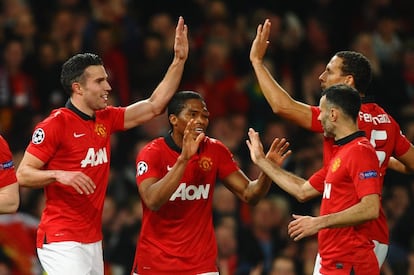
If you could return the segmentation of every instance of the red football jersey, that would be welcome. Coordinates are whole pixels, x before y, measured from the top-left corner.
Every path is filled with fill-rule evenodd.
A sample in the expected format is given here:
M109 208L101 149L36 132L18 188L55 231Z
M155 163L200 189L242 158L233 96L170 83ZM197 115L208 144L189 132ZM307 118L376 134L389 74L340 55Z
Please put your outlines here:
M9 146L5 139L1 136L0 137L0 187L4 187L6 186L17 182L15 171L14 163L12 159L12 154L10 150Z
M324 215L339 212L348 208L360 202L361 198L370 194L377 194L381 195L381 187L378 162L375 151L369 142L364 136L364 132L360 131L343 139L336 141L337 148L331 159L329 164L326 168L326 176L323 189L323 193L320 214ZM338 228L332 228L320 230L318 234L318 240L319 250L322 260L322 265L321 272L324 273L324 266L331 267L339 263L361 263L366 261L366 257L359 257L362 255L368 255L373 253L374 244L369 237L363 230L363 225Z
M212 219L212 203L214 188L217 180L222 179L239 169L230 151L218 140L207 137L200 144L198 153L192 157L188 163L180 184L169 200L157 211L150 211L143 202L143 220L136 251L133 270L140 275L150 274L175 274L186 275L217 271L216 261L217 255L217 248ZM176 146L169 135L163 138L155 139L142 149L136 159L137 169L137 184L148 178L162 179L175 163L180 153L180 148Z
M380 169L381 186L382 188L384 178L390 157L393 156L400 156L406 153L410 147L410 142L401 132L400 127L397 122L378 105L368 100L370 99L363 99L363 103L360 110L359 115L358 125L361 130L365 131L366 136L374 147L379 161ZM389 244L389 234L386 217L383 209L381 206L379 218L373 221L367 222L372 225L367 225L367 234L373 239L385 244ZM333 138L324 138L324 166L326 167L330 160L334 151ZM316 132L323 132L321 122L317 120L320 110L318 107L312 107L312 130ZM321 185L324 179L323 172L320 172L311 177L310 182L315 186Z
M97 111L94 120L75 109L72 104L71 109L67 108L56 109L44 120L35 127L31 142L26 150L41 160L45 163L45 169L52 170L81 171L91 178L96 185L95 193L88 195L80 194L72 187L56 182L49 184L44 187L46 199L46 206L43 212L37 234L37 246L41 248L43 243L59 241L76 241L84 243L92 243L102 239L101 220L105 195L108 182L110 157L110 136L114 131L124 130L124 108L109 107L103 110Z

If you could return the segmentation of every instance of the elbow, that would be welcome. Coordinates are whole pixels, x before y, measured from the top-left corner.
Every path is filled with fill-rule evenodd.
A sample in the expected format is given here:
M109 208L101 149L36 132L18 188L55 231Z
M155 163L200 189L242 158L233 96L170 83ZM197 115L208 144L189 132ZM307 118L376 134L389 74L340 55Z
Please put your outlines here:
M24 187L30 187L30 185L28 181L27 180L26 181L27 177L25 177L25 173L21 170L19 168L16 172L16 176L18 181L19 186Z
M154 212L159 210L161 206L160 204L152 203L146 203L147 208L152 211L154 211Z
M371 211L367 211L367 220L374 220L378 218L379 218L380 212L379 207L371 207L373 208L369 209Z
M166 109L167 108L163 108L159 107L160 108L154 108L153 111L154 116L158 116L164 113Z
M365 208L363 218L363 222L374 220L378 218L379 218L380 214L380 209L379 205L373 205L373 206Z
M147 200L143 200L143 201L148 209L152 211L158 211L161 207L164 204L160 202L155 200L149 199Z
M16 213L18 209L20 201L19 196L17 196L17 198L11 202L8 210L10 211L7 213Z
M19 206L20 200L18 195L17 195L12 198L10 198L8 202L7 202L3 205L1 210L0 213L3 214L12 214L17 212Z
M295 196L296 200L301 203L303 203L307 202L310 198L304 191L300 190Z

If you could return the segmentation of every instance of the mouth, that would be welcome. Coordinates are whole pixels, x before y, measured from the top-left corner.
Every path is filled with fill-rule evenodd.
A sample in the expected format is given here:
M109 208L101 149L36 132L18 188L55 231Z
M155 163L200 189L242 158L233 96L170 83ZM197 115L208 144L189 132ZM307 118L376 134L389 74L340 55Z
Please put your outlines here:
M204 132L204 129L200 127L196 127L194 130L195 132L199 134Z

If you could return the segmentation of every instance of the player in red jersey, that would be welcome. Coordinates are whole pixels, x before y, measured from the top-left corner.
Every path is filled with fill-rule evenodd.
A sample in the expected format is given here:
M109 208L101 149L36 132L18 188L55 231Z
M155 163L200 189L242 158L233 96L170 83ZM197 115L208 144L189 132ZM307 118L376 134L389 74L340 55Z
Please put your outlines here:
M9 148L7 141L0 135L0 214L13 213L17 210L19 203L19 187L16 176L15 171L14 163L12 159L12 154Z
M363 131L359 130L357 124L357 119L360 106L360 98L358 92L350 86L342 84L329 87L325 90L320 100L320 113L317 118L323 125L324 135L333 139L334 143L331 159L322 170L326 171L324 182L313 182L303 179L284 170L265 157L258 133L250 128L248 145L253 162L279 186L300 201L304 201L322 195L320 215L316 217L293 215L294 220L289 223L288 230L290 237L297 241L303 238L318 233L318 249L321 256L321 266L319 273L324 274L379 274L379 267L374 250L374 244L365 231L365 222L375 219L379 216L381 189L380 170L375 151Z
M395 169L401 172L414 172L414 147L405 136L401 133L400 128L396 121L378 105L374 103L373 99L365 96L371 79L371 67L369 61L361 54L349 51L342 51L333 56L327 65L325 70L320 76L321 88L325 89L332 85L341 83L349 85L358 90L362 99L362 103L358 123L360 129L366 132L367 137L376 150L381 169L381 185L384 178L387 167ZM274 79L264 65L263 60L267 48L271 24L267 19L263 25L258 26L256 36L251 48L250 59L256 74L260 86L266 99L271 106L274 113L287 119L300 126L313 131L322 132L322 127L317 118L320 111L318 107L308 105L293 99ZM389 240L386 219L381 206L380 217L371 223L372 227L369 233L376 245L375 249L379 265L383 264L387 253ZM330 161L333 140L329 138L324 138L324 165ZM324 181L324 173L314 176L313 181ZM314 274L318 274L318 259L317 261Z
M103 274L102 239L101 225L104 198L108 182L110 154L110 137L112 133L137 126L163 113L169 100L177 90L188 54L187 27L184 23L184 19L180 17L177 23L174 49L175 56L164 78L148 99L142 100L125 107L108 106L108 95L111 89L106 71L100 58L93 54L78 54L66 61L62 68L61 81L64 89L71 95L66 106L52 111L50 115L36 126L30 143L27 148L17 172L19 183L23 186L35 188L44 187L46 198L46 206L43 212L37 234L37 250L41 264L48 274Z
M172 131L164 137L157 138L149 143L141 150L136 159L137 169L137 183L143 206L143 220L136 251L132 274L183 275L210 274L218 274L217 261L217 246L214 232L212 216L212 201L215 184L219 180L244 202L255 203L268 192L271 182L267 177L261 176L257 181L252 181L241 171L228 148L218 140L205 136L206 129L209 122L209 113L203 99L200 94L190 91L185 91L175 94L168 106L168 115ZM279 163L283 162L287 155L283 155Z

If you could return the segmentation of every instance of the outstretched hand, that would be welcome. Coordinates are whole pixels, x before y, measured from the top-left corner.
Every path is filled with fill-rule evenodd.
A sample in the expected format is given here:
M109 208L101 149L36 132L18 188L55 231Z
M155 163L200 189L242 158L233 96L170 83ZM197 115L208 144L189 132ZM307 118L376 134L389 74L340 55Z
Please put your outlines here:
M250 152L250 156L253 162L253 163L257 164L258 160L265 158L265 154L264 154L262 142L260 140L259 133L254 130L253 128L249 128L248 132L249 140L245 140Z
M275 138L271 145L270 149L269 150L266 155L266 158L270 159L272 162L279 166L283 166L282 165L287 158L291 155L292 151L288 149L289 145L290 145L286 138Z
M188 32L188 28L186 24L184 24L184 20L182 16L180 16L177 25L175 35L175 42L174 47L175 57L181 60L186 60L188 56L189 49L188 36L187 38Z
M257 30L256 36L252 44L250 52L250 61L253 63L258 62L262 62L268 46L270 42L269 41L271 23L269 19L266 19L263 25L261 24L258 25Z
M196 133L195 131L196 125L196 121L192 118L187 124L184 133L183 139L182 150L181 154L183 158L187 160L191 158L198 150L200 142L204 139L205 135L204 133Z

